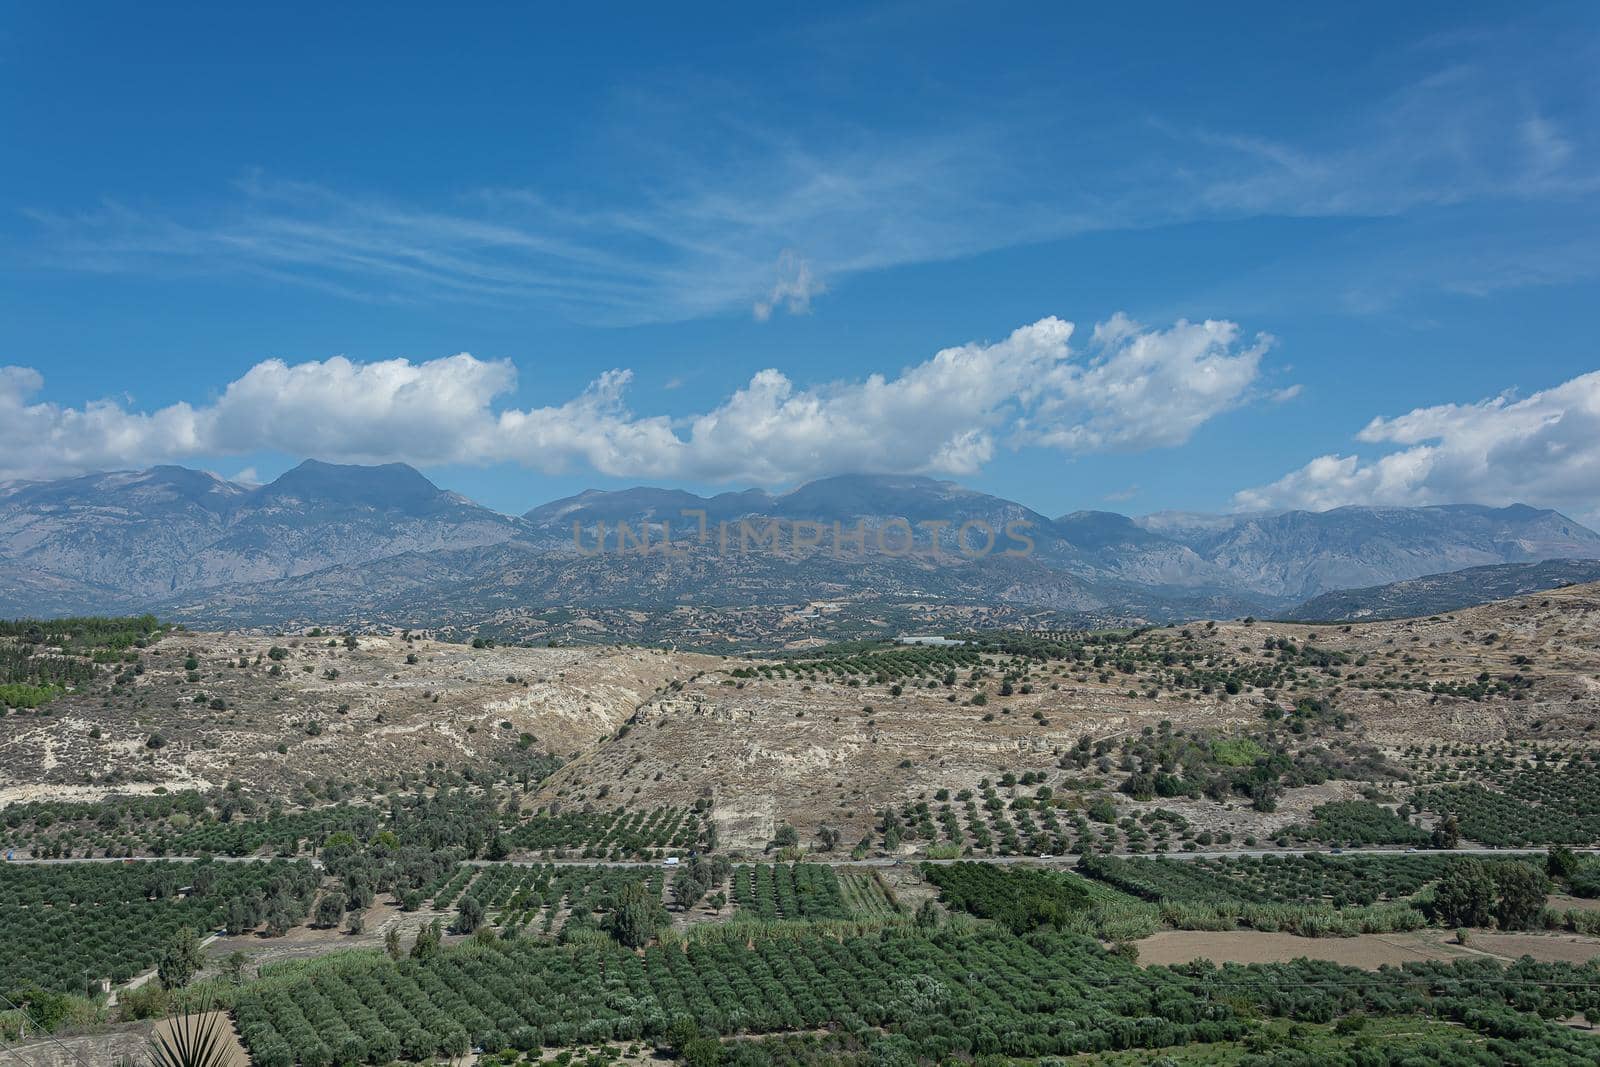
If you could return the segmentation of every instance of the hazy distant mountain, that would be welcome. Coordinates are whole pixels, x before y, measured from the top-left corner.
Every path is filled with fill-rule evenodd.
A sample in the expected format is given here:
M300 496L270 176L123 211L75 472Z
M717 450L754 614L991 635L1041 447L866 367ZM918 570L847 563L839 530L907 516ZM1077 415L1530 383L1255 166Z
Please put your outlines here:
M836 521L852 523L859 519L899 518L913 524L943 521L956 525L969 520L982 520L1001 530L1010 521L1027 521L1040 529L1051 530L1052 520L1019 504L968 489L951 482L915 476L849 475L820 479L776 496L757 489L705 497L682 491L642 487L610 492L593 490L536 507L523 517L539 528L569 534L573 522L592 527L595 522L639 521L668 521L681 530L698 521L698 517L683 517L683 511L705 511L709 522L736 522L742 518L761 517L829 523Z
M408 466L361 467L307 461L270 484L251 489L202 472L167 466L143 472L116 472L51 482L16 483L0 489L0 561L133 597L160 598L174 593L303 574L339 564L379 559L408 551L458 548L507 540L519 529L515 521L439 488Z
M1282 614L1283 619L1325 622L1371 621L1433 615L1521 595L1600 580L1600 559L1556 559L1533 563L1498 564L1433 575L1367 588L1342 590L1322 594Z
M191 621L268 625L280 620L414 622L550 608L667 610L688 605L769 607L839 599L865 602L994 604L1074 616L1162 621L1195 616L1281 613L1300 600L1334 589L1376 585L1470 566L1567 557L1600 557L1600 536L1555 512L1523 507L1360 508L1238 516L1158 515L1135 519L1109 512L1080 511L1052 519L1010 500L922 477L859 475L821 479L780 495L754 490L709 495L648 487L583 493L536 507L521 517L504 516L437 487L413 468L344 466L307 461L266 486L247 487L178 466L0 486L0 612L11 614L154 609Z
M1137 520L1144 529L1183 544L1226 573L1236 591L1305 599L1333 589L1363 587L1483 565L1551 559L1600 557L1600 536L1558 512L1517 505L1497 509L1466 504L1415 508L1343 507L1324 512L1297 511L1224 517L1160 514Z

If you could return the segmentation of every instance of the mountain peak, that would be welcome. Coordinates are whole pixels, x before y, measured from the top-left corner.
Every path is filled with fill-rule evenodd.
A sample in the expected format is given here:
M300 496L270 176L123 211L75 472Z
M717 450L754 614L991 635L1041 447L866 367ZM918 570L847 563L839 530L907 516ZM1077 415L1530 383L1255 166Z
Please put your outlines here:
M1059 517L1055 520L1055 527L1070 543L1081 549L1093 551L1121 545L1147 545L1166 542L1166 538L1143 527L1127 516L1114 512L1095 510L1078 510Z
M797 518L849 520L859 516L875 515L900 517L910 521L943 520L957 523L977 513L995 517L1002 513L1044 521L1024 506L949 482L919 475L863 474L843 474L808 482L774 499L774 513Z
M432 507L454 496L443 491L413 467L403 463L375 465L337 464L316 460L306 460L256 491L261 499L357 505L406 511Z

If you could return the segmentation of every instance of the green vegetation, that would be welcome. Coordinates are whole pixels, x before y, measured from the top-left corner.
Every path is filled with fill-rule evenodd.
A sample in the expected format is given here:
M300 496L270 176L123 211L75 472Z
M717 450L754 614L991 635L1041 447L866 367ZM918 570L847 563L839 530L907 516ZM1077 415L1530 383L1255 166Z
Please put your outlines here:
M540 865L507 865L463 868L460 875L434 903L436 908L447 908L457 901L476 900L481 908L495 916L503 929L518 930L537 921L543 933L552 933L564 908L570 915L568 922L594 926L594 916L609 914L625 886L642 883L658 902L662 896L663 878L659 869L544 864Z
M133 648L142 648L166 632L168 627L149 614L135 617L73 617L50 620L26 619L0 620L0 638L14 638L19 644L59 648L68 655L81 655L101 651L122 651Z
M904 645L872 642L857 642L832 646L820 657L780 660L779 665L735 670L735 676L745 677L768 676L785 677L791 675L809 678L828 676L844 679L853 677L874 679L879 681L942 678L948 671L976 666L982 662L982 654L976 649L959 646Z
M894 927L868 936L829 936L823 927L804 927L775 936L721 936L714 927L690 941L632 951L604 940L569 946L497 939L401 961L366 953L273 967L237 996L236 1013L243 1039L259 1067L390 1061L460 1054L473 1046L524 1051L614 1041L652 1041L679 1047L715 1035L791 1033L828 1027L879 1062L939 1061L982 1054L1023 1058L1248 1041L1278 1019L1324 1028L1338 1019L1401 1018L1445 1020L1462 1027L1462 1041L1429 1046L1455 1053L1475 1049L1499 1062L1576 1062L1593 1057L1594 1040L1547 1021L1600 1009L1600 986L1592 969L1525 961L1508 968L1480 959L1367 973L1307 961L1263 967L1140 969L1131 961L1074 935L1048 933L1048 924L1023 938L997 926ZM740 1041L706 1052L709 1062L773 1063L765 1043Z
M48 990L82 992L86 977L124 981L155 964L170 947L179 930L254 929L263 925L270 933L281 933L303 920L320 876L309 864L276 861L259 863L138 862L130 864L0 865L0 991L11 995L35 986Z
M1463 857L1453 859L1440 878L1428 906L1441 925L1454 927L1487 926L1492 919L1497 928L1509 930L1536 928L1544 924L1545 901L1551 885L1545 873L1527 862L1490 862Z
M1546 764L1498 770L1498 791L1474 782L1419 789L1414 804L1422 809L1455 816L1463 836L1489 846L1502 847L1554 844L1589 845L1600 841L1600 767L1590 760L1574 760L1559 767Z
M787 919L843 919L849 917L835 873L830 866L806 863L780 864L739 865L734 871L732 897L742 915L766 920Z
M1236 767L1249 766L1267 757L1267 751L1259 744L1248 737L1221 738L1212 742L1212 755L1215 762L1223 766Z
M852 917L870 919L889 919L905 916L906 910L885 883L877 871L846 868L836 871L844 903Z
M1424 846L1430 844L1432 839L1429 832L1409 823L1390 808L1368 801L1341 801L1320 805L1312 810L1312 823L1290 827L1286 834L1290 837L1345 846L1384 845L1405 845Z
M21 683L0 683L0 709L7 707L18 709L35 709L49 702L66 690L61 687L49 685L36 685Z
M1005 869L989 864L963 862L943 866L924 864L923 875L938 888L945 904L953 910L962 910L981 918L993 919L1018 934L1042 927L1065 929L1073 925L1073 919L1089 910L1092 902L1088 892L1076 882L1039 869L1024 867Z
M1334 856L1304 855L1222 858L1184 861L1148 858L1086 857L1079 863L1080 870L1145 900L1189 902L1223 900L1250 903L1326 902L1339 908L1407 898L1442 875L1452 858L1442 855L1412 855Z
M97 678L100 664L116 665L119 680L144 671L138 652L166 630L152 615L135 618L72 618L57 620L0 620L0 714L7 708L36 710L72 688L87 684Z
M1182 870L1186 865L1171 861L1086 857L1080 869L1097 879L1093 883L1070 873L1023 867L1001 868L980 863L927 868L926 876L940 888L942 898L950 908L1001 921L1018 932L1046 925L1117 940L1144 936L1163 924L1181 929L1228 930L1243 926L1265 931L1283 931L1310 937L1339 937L1419 928L1427 921L1421 911L1403 904L1342 907L1314 902L1273 902L1243 901L1219 891L1206 874Z
M1407 902L1384 902L1379 886L1351 886L1362 881L1358 870L1321 870L1315 864L1320 857L1289 857L1290 867L1282 870L1268 868L1248 869L1248 861L1193 861L1085 856L1078 870L1129 894L1159 905L1159 918L1178 929L1223 930L1244 926L1263 931L1282 931L1309 937L1336 937L1414 929L1425 924L1425 915ZM1391 884L1415 886L1403 873L1390 880ZM1330 899L1323 899L1323 890L1331 890ZM1432 869L1435 878L1442 867Z
M697 814L691 810L674 808L658 808L648 811L542 812L523 818L507 835L507 843L516 847L559 855L569 850L579 850L583 858L647 859L671 852L685 852L703 845L703 829Z

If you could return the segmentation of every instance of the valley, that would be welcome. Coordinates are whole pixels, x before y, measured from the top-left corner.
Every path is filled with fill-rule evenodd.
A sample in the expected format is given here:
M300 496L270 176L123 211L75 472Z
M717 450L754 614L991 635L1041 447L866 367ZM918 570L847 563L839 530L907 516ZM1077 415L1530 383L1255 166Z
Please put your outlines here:
M1398 1046L1445 1059L1494 1036L1494 996L1414 998L1416 985L1473 981L1507 967L1542 984L1550 1019L1600 1011L1600 852L1600 583L1562 588L1420 618L1322 625L1239 618L1128 628L1000 627L994 615L943 614L939 641L816 641L740 656L621 644L552 647L418 630L200 631L145 618L11 623L0 641L10 707L0 721L0 928L7 932L8 1042L49 1023L92 1063L109 1062L151 1018L222 1004L221 1024L254 1063L276 1067L450 1057L472 1049L504 1065L570 1049L596 1063L640 1057L877 1057L907 1038L922 1052L1095 1053L1127 1002L1030 1000L1055 983L1257 1007L1175 1013L1131 1046L1205 1057L1272 1041L1298 1048L1349 1048L1316 999L1284 1003L1271 988L1337 971L1353 991L1344 1006L1388 1027L1400 1002L1429 1021ZM992 1038L967 1014L1017 972ZM1571 1030L1549 1022L1517 1040L1576 1054ZM211 932L181 978L169 978L184 931ZM73 907L72 944L44 916ZM83 996L84 977L107 977L115 996ZM1187 963L1206 956L1250 964L1236 973ZM981 959L985 993L966 983Z

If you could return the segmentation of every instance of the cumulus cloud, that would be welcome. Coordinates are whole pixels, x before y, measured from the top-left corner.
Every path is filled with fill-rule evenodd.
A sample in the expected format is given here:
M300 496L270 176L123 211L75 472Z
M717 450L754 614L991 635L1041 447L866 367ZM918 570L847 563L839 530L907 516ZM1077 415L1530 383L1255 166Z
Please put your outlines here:
M201 432L210 450L228 455L263 448L312 455L336 455L358 461L379 461L403 450L417 462L430 464L453 460L482 433L484 415L493 399L515 387L517 369L508 361L482 361L466 354L418 363L397 359L360 364L341 357L292 365L276 358L258 364L228 386L216 404L198 414Z
M1600 370L1519 399L1506 395L1467 404L1449 404L1416 409L1398 417L1374 419L1356 435L1359 442L1394 448L1369 460L1355 455L1323 455L1268 485L1239 492L1234 501L1241 509L1298 508L1323 509L1348 504L1414 505L1450 502L1473 502L1496 505L1520 502L1592 512L1600 498Z
M1247 347L1238 348L1239 326L1228 321L1180 322L1165 331L1149 331L1120 313L1095 328L1088 362L1059 361L1040 385L1037 415L1028 430L1035 443L1076 452L1132 450L1185 443L1200 425L1241 402L1258 373L1261 360L1273 339L1261 334Z
M1075 454L1181 445L1201 424L1249 398L1269 338L1240 343L1238 325L1227 322L1180 323L1153 331L1119 314L1096 327L1083 351L1073 347L1074 324L1051 316L1018 329L999 341L954 346L895 374L804 387L778 369L764 369L711 409L680 419L634 413L627 403L632 371L608 370L574 398L526 410L501 403L517 386L517 368L508 360L484 361L465 353L422 362L400 359L360 363L342 357L292 364L274 358L257 364L206 405L178 403L147 414L107 399L76 408L29 401L44 382L33 368L0 367L0 478L46 477L99 469L269 451L351 462L405 461L421 465L512 462L543 471L588 469L605 475L779 484L845 471L971 475L987 464L1001 447L1044 446Z
M29 367L0 366L0 478L43 477L128 465L127 457L137 457L139 463L166 462L201 453L203 444L198 415L187 403L175 404L152 414L130 413L114 400L95 400L78 409L49 403L27 403L45 384L41 373Z

